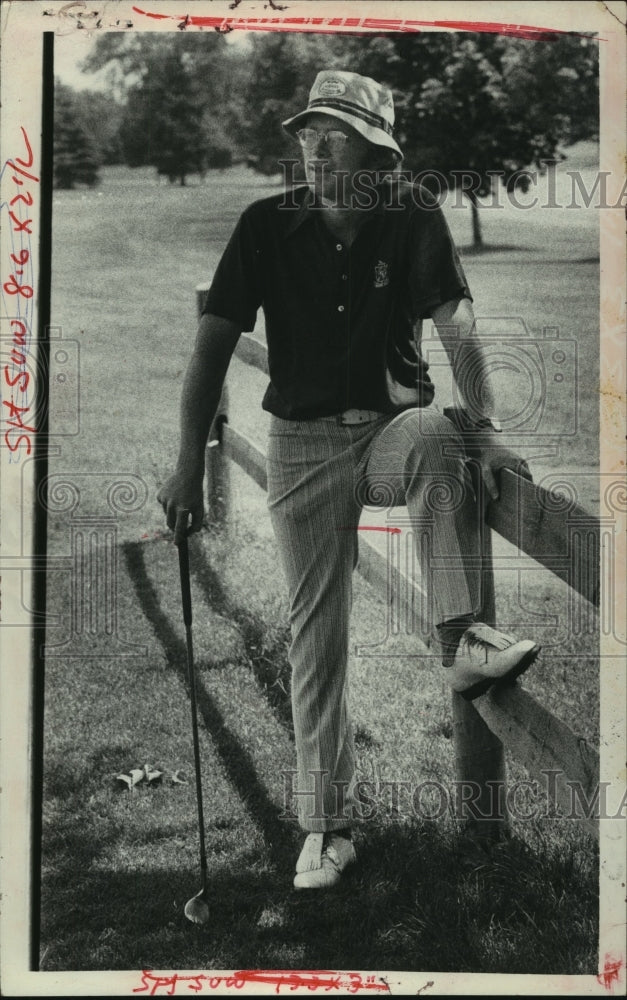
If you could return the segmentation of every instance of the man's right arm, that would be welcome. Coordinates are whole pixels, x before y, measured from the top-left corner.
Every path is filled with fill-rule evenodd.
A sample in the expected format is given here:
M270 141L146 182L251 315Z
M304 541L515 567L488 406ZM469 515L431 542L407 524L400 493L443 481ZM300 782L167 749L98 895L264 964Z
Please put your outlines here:
M174 533L174 540L177 545L187 533L200 530L203 517L203 484L205 464L205 450L210 428L218 407L227 370L242 329L238 323L213 315L202 315L193 352L185 376L181 398L180 417L181 434L179 454L175 472L159 491L157 497L165 512L168 526ZM190 514L192 523L188 528Z

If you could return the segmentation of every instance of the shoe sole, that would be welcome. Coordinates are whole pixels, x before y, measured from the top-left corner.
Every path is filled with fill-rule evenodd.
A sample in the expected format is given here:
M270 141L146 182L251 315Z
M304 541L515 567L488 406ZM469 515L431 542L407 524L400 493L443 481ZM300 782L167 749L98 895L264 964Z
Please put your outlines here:
M485 693L491 688L497 689L502 687L511 686L517 678L527 670L536 660L541 650L541 646L535 644L518 662L508 673L499 678L494 679L488 678L478 682L465 690L458 692L465 700L471 701Z
M353 856L339 872L336 880L329 883L317 885L296 885L294 879L293 886L294 890L298 892L307 892L320 893L331 892L338 888L342 881L348 879L357 862L357 857Z
M293 890L298 893L304 893L321 894L332 893L337 890L342 880L341 878L335 882L318 885L297 885L293 882Z
M344 868L340 874L337 880L329 883L314 885L297 885L293 882L293 890L300 893L329 893L337 890L342 882L348 880L349 871L352 866L352 862Z

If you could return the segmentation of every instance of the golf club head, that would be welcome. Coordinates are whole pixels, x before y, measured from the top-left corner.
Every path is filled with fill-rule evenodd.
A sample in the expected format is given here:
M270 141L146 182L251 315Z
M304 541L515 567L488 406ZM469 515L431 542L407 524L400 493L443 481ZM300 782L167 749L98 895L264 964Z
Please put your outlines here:
M205 891L203 888L199 893L190 899L186 904L184 909L185 917L193 923L198 924L206 924L209 920L209 908L205 898Z

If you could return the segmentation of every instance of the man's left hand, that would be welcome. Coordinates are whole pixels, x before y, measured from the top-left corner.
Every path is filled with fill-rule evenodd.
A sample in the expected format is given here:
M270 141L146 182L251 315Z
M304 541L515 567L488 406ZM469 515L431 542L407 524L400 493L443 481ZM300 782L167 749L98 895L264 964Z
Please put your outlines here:
M496 435L492 435L491 440L483 443L472 456L479 466L482 479L486 489L492 500L498 500L499 494L498 475L501 469L509 469L529 481L533 481L531 473L525 460L495 440Z

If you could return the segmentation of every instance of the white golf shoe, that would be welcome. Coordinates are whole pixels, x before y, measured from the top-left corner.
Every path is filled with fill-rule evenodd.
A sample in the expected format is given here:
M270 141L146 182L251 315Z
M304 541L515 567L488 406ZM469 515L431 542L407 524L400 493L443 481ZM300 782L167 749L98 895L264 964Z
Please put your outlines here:
M327 889L337 884L345 868L356 861L356 852L351 840L331 832L324 833L310 833L306 839L296 865L296 873L293 884L296 889Z
M469 627L462 636L452 666L445 668L447 678L453 689L466 699L471 700L486 692L490 687L510 684L533 664L542 648L531 640L518 641L513 637L481 623L476 623Z

